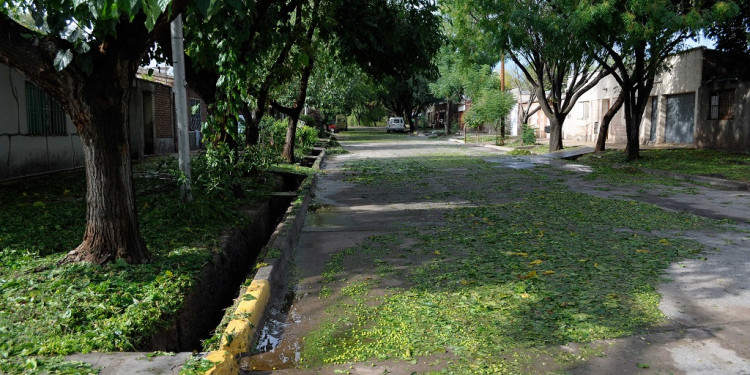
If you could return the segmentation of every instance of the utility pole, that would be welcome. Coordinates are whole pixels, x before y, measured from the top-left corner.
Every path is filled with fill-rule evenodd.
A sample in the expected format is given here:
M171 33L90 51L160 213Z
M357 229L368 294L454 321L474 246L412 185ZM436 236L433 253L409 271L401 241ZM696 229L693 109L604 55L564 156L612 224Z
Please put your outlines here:
M505 69L504 58L504 54L505 53L501 54L501 91L505 92Z
M184 58L183 31L182 15L180 14L171 22L170 27L172 39L174 78L173 90L175 95L175 106L178 134L178 152L179 168L183 175L184 179L180 187L181 194L183 202L187 202L192 201L190 155L187 110L187 103Z

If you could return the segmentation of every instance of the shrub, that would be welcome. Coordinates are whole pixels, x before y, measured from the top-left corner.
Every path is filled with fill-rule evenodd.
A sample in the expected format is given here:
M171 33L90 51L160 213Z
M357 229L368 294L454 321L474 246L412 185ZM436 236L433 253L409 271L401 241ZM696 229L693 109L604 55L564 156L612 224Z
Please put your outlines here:
M279 120L266 116L261 120L260 127L260 144L272 149L279 157L282 154L285 142L288 123L287 120ZM300 158L309 152L318 140L318 131L313 127L304 125L298 127L296 133L295 154L295 158Z
M515 149L508 152L507 155L515 156L526 155L532 155L532 153L530 150L524 149Z
M521 129L522 135L521 133L522 143L525 145L532 145L536 143L536 137L535 132L533 128L527 124L523 124Z

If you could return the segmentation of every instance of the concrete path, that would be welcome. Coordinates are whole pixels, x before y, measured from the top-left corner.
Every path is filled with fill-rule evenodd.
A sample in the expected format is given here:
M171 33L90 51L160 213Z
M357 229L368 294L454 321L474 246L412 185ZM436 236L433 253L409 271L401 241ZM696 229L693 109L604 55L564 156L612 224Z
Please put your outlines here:
M245 374L309 374L343 372L354 374L407 374L441 370L419 364L380 362L307 370L295 369L305 334L316 327L324 317L329 301L318 297L322 287L321 276L331 254L355 245L371 235L396 233L403 230L403 222L428 224L441 221L444 212L454 207L471 205L468 201L454 200L429 203L413 203L407 192L371 190L365 185L348 182L343 166L347 161L371 158L392 158L430 153L440 149L467 153L496 164L498 168L526 169L563 179L570 189L606 198L631 199L655 204L668 210L685 211L712 218L728 219L738 224L738 231L715 233L691 233L687 236L704 244L710 251L702 258L682 261L669 268L666 282L659 290L663 296L660 306L669 322L645 335L598 342L602 355L574 368L562 369L563 374L750 374L750 233L750 192L719 190L690 185L689 193L662 187L644 190L642 186L613 186L585 179L588 167L542 157L515 157L487 155L487 149L443 141L430 141L412 137L398 142L358 143L341 143L352 153L330 157L321 176L315 193L318 210L309 215L298 245L296 264L297 295L286 316L286 328L280 335L280 345L272 351L243 359ZM461 171L451 171L450 178L461 178ZM540 169L538 165L550 166Z
M558 159L574 159L586 154L594 152L594 147L582 146L584 147L578 147L571 149L566 149L545 154L542 154L541 156Z
M65 360L74 361L78 361L90 363L95 368L100 369L100 375L178 375L183 364L192 354L191 352L175 353L155 356L151 353L143 352L123 352L121 353L99 353L77 354L67 356Z

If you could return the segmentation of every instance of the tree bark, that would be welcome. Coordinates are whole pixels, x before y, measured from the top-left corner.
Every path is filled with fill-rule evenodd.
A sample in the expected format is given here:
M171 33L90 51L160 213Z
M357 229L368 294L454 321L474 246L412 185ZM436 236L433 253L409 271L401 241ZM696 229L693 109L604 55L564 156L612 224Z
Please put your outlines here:
M162 13L151 33L145 27L145 14L141 11L131 20L121 19L116 28L116 35L97 42L83 57L90 59L90 71L73 62L59 72L51 65L57 51L72 48L69 43L52 35L27 37L30 31L5 15L0 14L0 51L0 61L23 72L27 78L45 90L61 104L74 123L83 147L87 189L87 207L86 226L82 243L63 258L61 262L85 261L100 264L122 259L130 263L144 263L152 258L140 233L134 194L128 139L127 108L131 86L138 66L153 42L155 34L167 31L170 20L185 9L185 1L174 1L172 16L167 17L167 12Z
M308 52L308 61L301 74L299 91L294 103L293 107L289 109L290 119L287 130L284 148L282 156L285 160L291 163L295 163L295 158L294 153L296 137L296 132L298 120L306 99L308 83L314 67L315 57L312 51L314 47L313 40L318 18L317 11L321 0L315 0L311 8L312 20L310 26L308 27L305 39Z
M621 91L616 100L613 104L608 110L605 114L601 123L595 147L594 152L600 152L605 151L606 145L605 146L608 131L611 121L617 112L622 106L625 98L625 92Z
M304 68L300 82L300 88L291 113L285 141L284 150L282 155L285 160L291 163L295 162L294 152L295 146L297 126L301 111L304 106L307 90L308 83L313 69L313 59L312 55L309 59L309 64Z
M564 116L562 120L554 116L549 118L551 131L550 136L549 147L549 151L552 152L557 151L563 149L562 129L562 125L564 118Z
M404 113L407 120L407 122L409 125L409 132L412 133L414 132L414 122L413 118L412 113L410 110L406 110L405 113Z
M450 100L446 100L446 109L445 114L444 125L445 135L451 134L450 133L450 112L451 102Z
M101 108L101 114L91 121L87 118L76 116L75 122L83 145L87 188L87 221L82 243L65 257L62 262L72 262L85 261L98 264L104 264L119 258L129 263L144 263L152 258L140 234L132 180L132 172L126 133L127 126L124 101L121 111L115 106L108 108Z

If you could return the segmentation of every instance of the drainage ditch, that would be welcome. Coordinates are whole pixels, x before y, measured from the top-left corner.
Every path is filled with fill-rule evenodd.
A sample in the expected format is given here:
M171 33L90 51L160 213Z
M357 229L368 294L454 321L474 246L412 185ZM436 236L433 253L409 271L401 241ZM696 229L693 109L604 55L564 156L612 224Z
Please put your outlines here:
M187 296L183 307L169 326L151 337L145 350L154 351L158 350L175 352L201 350L201 341L208 338L221 320L227 307L231 306L243 281L245 281L259 253L266 244L276 227L281 221L290 204L297 197L297 190L307 176L289 173L279 173L278 182L269 200L243 209L246 214L251 217L251 225L242 230L236 229L220 238L223 248L205 265L197 279L197 283Z

